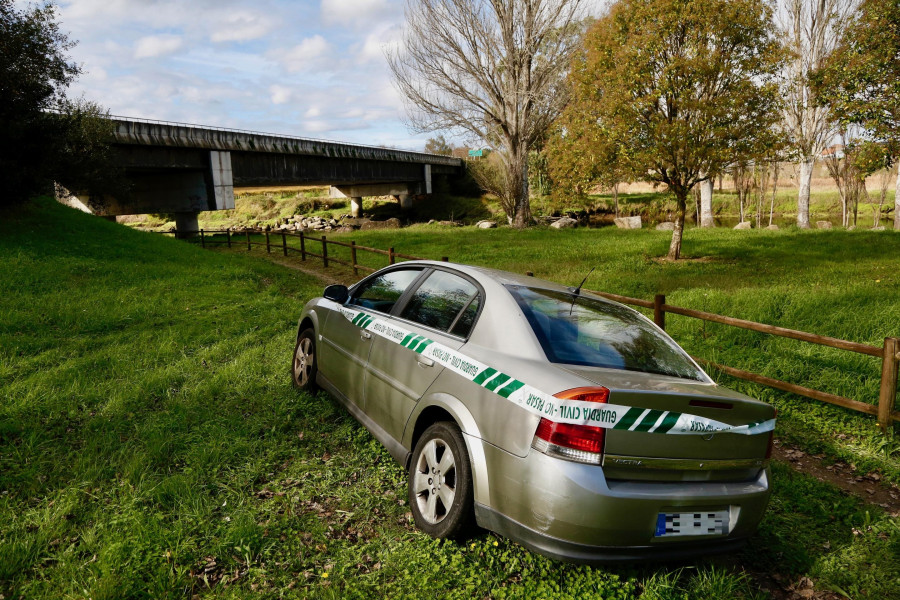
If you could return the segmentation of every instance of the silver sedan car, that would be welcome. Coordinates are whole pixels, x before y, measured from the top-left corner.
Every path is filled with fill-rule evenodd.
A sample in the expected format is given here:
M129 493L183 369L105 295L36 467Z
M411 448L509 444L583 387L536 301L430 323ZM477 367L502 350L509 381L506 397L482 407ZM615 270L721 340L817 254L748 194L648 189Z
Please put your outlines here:
M412 261L384 268L350 287L329 285L322 298L311 299L302 310L292 365L293 384L302 389L324 388L381 442L408 472L408 498L416 526L434 537L460 537L473 522L549 557L580 562L682 557L736 548L756 530L770 497L769 459L775 411L770 405L716 385L668 335L640 313L615 302L543 280L489 269L440 262Z

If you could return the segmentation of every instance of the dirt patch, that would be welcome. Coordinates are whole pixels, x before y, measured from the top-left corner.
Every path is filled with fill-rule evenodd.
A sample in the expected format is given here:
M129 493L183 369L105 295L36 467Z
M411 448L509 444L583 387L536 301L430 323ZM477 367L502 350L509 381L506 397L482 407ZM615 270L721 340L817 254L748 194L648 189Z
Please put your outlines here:
M672 260L665 256L661 257L655 257L648 259L652 262L659 264L669 264L673 263L680 264L709 263L731 263L736 261L728 260L716 257L707 256L703 257L682 257L675 261Z
M785 463L795 470L812 476L819 480L830 484L871 504L881 507L894 517L900 516L900 486L883 480L882 475L876 472L864 474L857 473L854 465L841 461L829 465L825 460L825 456L821 454L811 455L799 449L776 440L773 449L772 458Z

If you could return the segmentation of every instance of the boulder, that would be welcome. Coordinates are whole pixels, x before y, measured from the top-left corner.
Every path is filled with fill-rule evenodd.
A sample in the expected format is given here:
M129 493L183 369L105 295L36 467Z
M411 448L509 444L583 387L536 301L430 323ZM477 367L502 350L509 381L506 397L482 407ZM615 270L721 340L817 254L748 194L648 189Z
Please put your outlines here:
M360 218L349 217L342 219L342 225L353 227L360 227L366 223L370 222L372 220L368 218Z
M659 231L674 231L676 223L672 222L662 222L657 225L655 229Z
M568 228L572 228L576 227L578 222L574 219L569 217L562 217L550 225L551 228L559 229Z
M482 220L475 224L476 228L483 229L487 229L496 228L497 224L493 221L487 220Z
M829 221L817 221L815 226L819 229L832 229L833 227L832 223Z
M641 217L639 216L622 217L614 219L614 223L618 228L627 229L641 229L642 225L641 221Z
M886 230L885 226L877 226L870 229L873 231L882 231Z
M775 224L771 224L773 225L769 225L765 228L768 230L779 230L779 226Z
M369 221L361 225L360 229L364 231L367 230L390 229L398 229L402 226L398 218L391 218L385 221Z
M742 230L751 229L752 227L752 223L748 221L744 221L739 223L732 229L738 230Z
M851 225L847 227L848 232L849 231L852 231L856 229L857 228L856 225Z

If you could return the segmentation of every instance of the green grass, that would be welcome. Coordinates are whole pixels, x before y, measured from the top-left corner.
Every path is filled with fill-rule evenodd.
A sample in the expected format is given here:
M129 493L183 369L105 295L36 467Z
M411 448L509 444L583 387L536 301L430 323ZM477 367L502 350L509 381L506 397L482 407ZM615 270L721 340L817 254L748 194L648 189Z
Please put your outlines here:
M0 569L0 594L6 598L187 598L196 595L226 598L691 598L764 598L756 578L777 573L791 583L809 575L820 589L842 590L853 598L887 598L900 596L900 533L896 520L826 485L776 464L772 507L748 550L729 557L666 565L596 568L562 564L539 557L500 537L481 532L464 544L435 541L413 530L405 500L405 474L361 426L324 394L314 397L291 389L287 372L296 322L303 301L321 291L320 282L256 257L210 252L189 244L126 229L43 200L0 215ZM367 234L366 242L403 251L486 262L572 282L587 264L602 263L593 286L639 295L673 278L667 290L676 300L700 300L705 292L685 286L707 268L724 283L705 308L742 308L763 313L772 305L744 307L753 280L738 284L752 269L728 253L757 247L758 238L689 234L688 252L723 255L711 263L670 266L648 260L666 241L652 232L593 239L585 232L450 230L433 227ZM871 243L893 237L858 237L859 260L876 270L897 251L885 241L876 253ZM782 234L763 245L786 253L828 242L817 234ZM878 310L893 310L876 289L849 283ZM871 314L856 307L853 314L827 320L836 332ZM833 302L836 288L814 289L804 294ZM807 313L788 302L784 319ZM837 303L827 314L842 315L846 304ZM848 267L837 259L835 276Z

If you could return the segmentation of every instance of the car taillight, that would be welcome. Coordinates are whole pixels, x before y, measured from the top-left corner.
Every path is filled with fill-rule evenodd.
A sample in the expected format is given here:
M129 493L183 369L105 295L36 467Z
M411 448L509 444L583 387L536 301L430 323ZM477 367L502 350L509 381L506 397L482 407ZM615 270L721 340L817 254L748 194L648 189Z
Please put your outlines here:
M541 418L531 447L545 454L569 460L591 464L601 464L605 433L603 428L585 425L578 425L554 422L545 418ZM557 398L602 403L608 403L609 390L603 387L589 387L572 389L553 395Z

